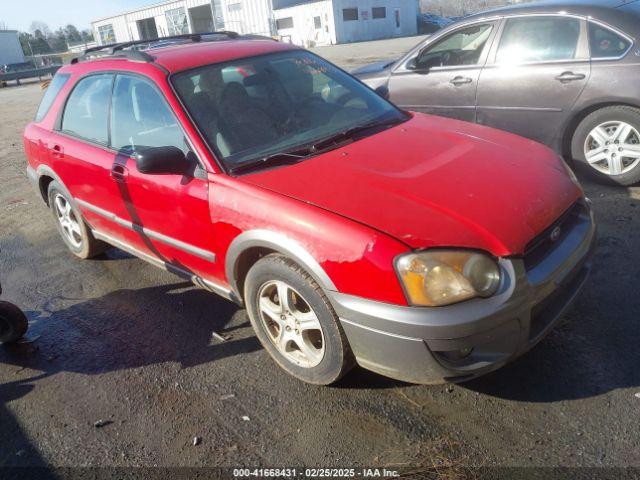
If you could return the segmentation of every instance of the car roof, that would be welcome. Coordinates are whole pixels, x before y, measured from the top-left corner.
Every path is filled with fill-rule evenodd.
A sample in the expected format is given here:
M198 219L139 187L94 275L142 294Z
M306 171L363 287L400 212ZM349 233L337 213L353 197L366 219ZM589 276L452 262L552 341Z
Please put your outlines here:
M565 11L569 13L582 12L588 11L593 9L597 10L614 9L630 3L636 3L637 0L547 0L527 3L519 3L497 8L482 11L472 15L473 17L499 13L502 14L516 14L542 11L547 12Z
M520 3L484 11L466 17L463 22L498 16L511 16L531 14L570 14L588 17L607 23L622 30L629 35L637 35L640 31L640 0L548 0L529 3Z
M155 62L172 73L199 67L208 64L219 63L289 50L299 50L300 48L290 44L278 42L271 39L259 39L239 40L231 40L178 44L159 48L155 48L145 51L155 58Z
M254 38L250 39L237 39L175 43L147 49L143 53L150 56L153 64L161 67L169 73L187 70L210 64L219 63L284 51L299 50L299 47L289 44L279 42L266 38ZM106 68L108 60L115 60L126 61L123 55L127 51L119 51L119 56L113 56L107 55L81 61L73 65L65 67L64 71L73 69L75 65L81 66L82 70L101 69Z

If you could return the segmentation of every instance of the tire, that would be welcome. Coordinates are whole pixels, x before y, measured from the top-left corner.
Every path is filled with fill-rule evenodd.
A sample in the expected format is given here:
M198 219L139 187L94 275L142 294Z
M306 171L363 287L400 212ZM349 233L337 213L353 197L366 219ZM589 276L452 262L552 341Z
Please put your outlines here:
M6 343L15 342L22 338L28 328L28 320L22 311L16 306L8 302L0 301L0 343Z
M65 244L71 253L82 259L88 259L96 256L102 253L108 248L107 244L94 238L91 232L84 221L82 215L72 202L70 194L57 181L53 181L49 184L48 191L48 202L55 221L56 227ZM62 211L61 204L68 206L67 219L73 222L74 226L70 227L71 223L65 223L61 218Z
M352 368L355 363L344 332L332 307L321 288L307 272L290 259L278 254L273 254L260 259L248 272L245 282L244 297L250 319L259 341L275 361L286 371L293 376L307 383L319 385L329 385L339 380ZM287 290L287 304L291 308L286 308L278 295L282 288ZM274 321L261 306L261 298L267 302L269 312L276 317L280 316L280 320ZM281 335L288 335L291 340L278 341ZM288 310L292 315L285 315ZM312 351L313 355L305 354Z
M602 108L588 115L579 125L573 135L571 148L573 158L599 179L605 179L616 184L624 186L630 186L640 181L640 109L628 106L621 105ZM593 137L598 127L610 137L600 136L608 142L603 145ZM638 149L638 158L624 156L625 150L625 145ZM618 126L624 124L632 127L622 144L619 139L615 140L616 134L624 135L626 131ZM594 163L587 160L587 152L590 148L593 155L601 155L605 157ZM611 161L617 162L618 167L611 168Z

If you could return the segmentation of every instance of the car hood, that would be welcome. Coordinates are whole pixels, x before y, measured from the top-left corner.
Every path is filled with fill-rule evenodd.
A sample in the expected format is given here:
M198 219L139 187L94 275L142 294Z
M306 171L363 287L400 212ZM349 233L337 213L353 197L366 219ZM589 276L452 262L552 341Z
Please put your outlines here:
M389 69L396 63L398 59L388 59L386 60L380 61L363 66L355 69L350 72L353 75L357 76L361 75L365 75L382 72Z
M522 254L527 243L549 226L583 194L581 188L572 180L556 154L540 144L500 131L468 123L421 114L412 114L412 118L403 124L294 165L258 172L240 177L244 181L319 207L369 226L394 237L415 249L446 246L482 249L498 256Z

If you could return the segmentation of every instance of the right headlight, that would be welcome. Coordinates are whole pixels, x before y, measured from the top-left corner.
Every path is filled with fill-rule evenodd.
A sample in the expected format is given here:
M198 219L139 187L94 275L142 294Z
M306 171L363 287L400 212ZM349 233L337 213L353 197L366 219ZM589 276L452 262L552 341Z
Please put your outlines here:
M409 254L400 257L396 263L397 271L409 301L413 306L442 306L457 303L477 297L490 297L496 293L500 284L500 269L496 261L487 255L473 251L459 250L446 250L442 249Z

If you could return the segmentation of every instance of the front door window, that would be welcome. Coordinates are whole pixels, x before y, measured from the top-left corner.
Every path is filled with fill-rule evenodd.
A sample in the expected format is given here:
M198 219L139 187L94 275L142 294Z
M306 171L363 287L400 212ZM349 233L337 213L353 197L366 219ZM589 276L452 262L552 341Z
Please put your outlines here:
M481 25L476 25L462 29L446 37L424 51L419 55L416 61L416 67L421 68L446 67L464 66L477 65L486 46L493 28L492 24L483 24Z

